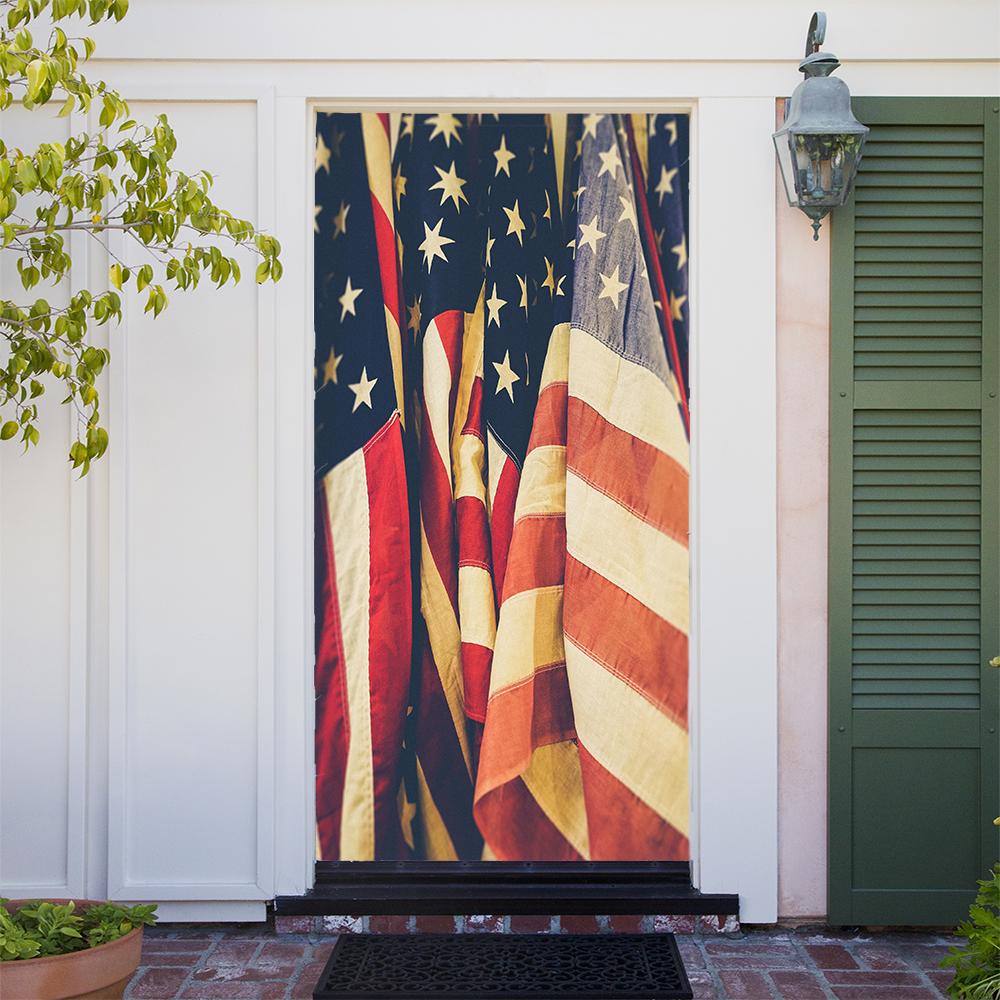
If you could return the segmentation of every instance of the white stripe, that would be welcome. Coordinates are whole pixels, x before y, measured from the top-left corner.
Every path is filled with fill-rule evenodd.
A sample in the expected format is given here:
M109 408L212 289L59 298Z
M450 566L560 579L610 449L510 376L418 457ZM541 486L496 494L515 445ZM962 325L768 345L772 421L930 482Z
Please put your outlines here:
M430 433L450 486L453 482L452 469L449 451L451 438L449 422L450 394L452 381L450 365L436 325L436 320L432 320L426 330L423 346L423 395L429 426L422 427L422 433Z
M567 553L640 601L653 612L686 635L689 631L689 555L686 547L639 518L572 472L567 471L566 507Z
M476 565L464 565L459 567L458 578L459 616L462 642L476 644L492 650L496 635L496 626L495 603L492 576L488 570Z
M364 453L360 450L333 468L323 479L335 567L335 574L344 652L348 720L350 736L346 763L340 834L340 860L374 860L375 836L371 721L370 713L371 699L369 671L370 535L368 492Z
M591 658L585 651L566 640L566 661L577 733L581 743L598 762L682 834L687 835L689 828L689 743L687 731L661 712L644 697Z

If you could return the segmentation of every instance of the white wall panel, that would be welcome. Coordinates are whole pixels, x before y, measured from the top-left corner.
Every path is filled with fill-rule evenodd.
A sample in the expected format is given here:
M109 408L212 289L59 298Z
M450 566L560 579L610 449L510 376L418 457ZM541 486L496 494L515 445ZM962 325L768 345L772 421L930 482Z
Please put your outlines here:
M237 287L218 293L208 285L190 294L176 294L161 320L142 313L142 299L130 295L112 376L111 535L111 675L110 887L112 895L136 899L263 898L271 892L269 827L271 750L271 545L273 513L267 495L272 469L262 467L261 424L273 421L270 392L261 393L261 381L272 376L262 349L259 297L249 256L243 264L248 277ZM215 198L238 215L257 218L259 181L257 105L249 102L133 104L133 112L145 117L166 110L178 135L181 167L212 166ZM117 251L130 263L142 263L142 248L119 243Z
M0 447L0 883L7 894L64 894L83 890L86 780L86 610L87 590L86 485L73 481L66 459L75 412L58 404L60 395L50 386L51 395L40 398L40 443L26 454L12 441ZM57 141L67 136L67 123L14 108L4 113L3 139L8 145L31 148L43 141ZM12 253L5 253L0 266L0 295L20 301L42 295L56 305L66 303L68 288L41 285L26 294L20 287ZM18 208L29 219L33 215L35 200L25 197Z

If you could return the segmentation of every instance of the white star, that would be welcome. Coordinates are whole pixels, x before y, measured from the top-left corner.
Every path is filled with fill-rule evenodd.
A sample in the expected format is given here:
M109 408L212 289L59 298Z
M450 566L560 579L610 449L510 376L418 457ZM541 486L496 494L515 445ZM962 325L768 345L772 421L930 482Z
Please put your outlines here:
M402 113L401 118L401 124L399 136L399 140L408 135L412 137L414 135L415 113Z
M548 190L545 191L546 208L542 216L544 218L548 220L551 226L553 221L552 219L550 198Z
M314 160L315 170L324 169L328 174L330 171L330 160L331 152L325 143L322 134L317 134Z
M522 278L521 276L514 274L517 280L521 291L521 298L519 304L525 311L525 315L527 318L528 310L528 297L526 276Z
M659 196L659 204L662 205L665 194L673 194L673 179L678 172L678 168L674 168L668 171L664 164L662 165L660 178L654 190Z
M355 398L352 408L352 413L356 411L362 404L367 405L372 410L371 393L372 389L378 381L378 378L369 380L367 376L366 367L364 367L361 374L359 382L349 385L349 387L354 394Z
M597 299L606 298L612 301L616 310L619 304L618 300L622 291L628 287L627 283L624 283L619 280L619 268L617 265L610 277L600 272L599 276L604 286Z
M600 231L597 225L598 216L595 214L590 224L584 225L578 225L581 232L581 237L578 242L578 249L584 246L590 246L592 252L596 254L598 241L606 237L606 233Z
M334 218L334 233L333 238L335 239L342 234L346 234L346 221L350 206L343 201L341 201L340 210Z
M343 355L338 355L332 349L324 365L324 372L323 385L330 383L337 384L337 372L339 365L343 358Z
M677 140L677 121L673 118L669 118L665 124L666 129L670 134L670 145L674 145Z
M510 178L510 171L509 167L510 161L517 157L507 149L505 141L505 135L502 135L499 148L493 152L496 159L496 165L495 176L498 176L501 170Z
M618 169L622 168L622 164L620 158L617 143L612 143L611 147L607 150L598 154L601 159L602 163L601 169L599 170L598 177L602 176L606 172L611 174L612 178L616 177Z
M676 296L674 292L670 290L669 295L669 306L672 318L679 322L683 322L683 315L682 308L687 299L687 295L681 296Z
M487 234L485 259L487 266L492 266L491 259L491 250L497 238L491 238L489 228Z
M396 201L396 207L399 208L401 199L406 193L406 187L407 179L402 172L402 164L399 163L393 177L393 185Z
M513 388L514 382L519 381L520 377L516 374L510 366L508 349L502 363L492 362L493 365L497 372L498 378L495 394L499 394L502 391L506 391L512 403L514 401Z
M495 322L499 329L501 324L499 314L502 307L507 304L506 300L502 300L497 293L497 286L495 282L490 299L485 300L489 311L487 326Z
M523 246L523 240L522 233L526 227L519 213L519 204L516 198L514 205L510 208L502 207L509 220L508 229L506 235L516 235L521 245Z
M314 232L319 232L320 228L318 220L323 208L321 205L317 204L314 207L314 221L313 219Z
M635 206L631 196L621 196L620 194L619 199L623 210L618 222L626 221L630 222L637 236L638 234L638 227Z
M419 296L414 299L413 305L407 305L408 314L407 329L413 332L415 336L419 334L421 322L421 297Z
M355 305L357 297L362 293L363 289L359 288L356 289L352 288L350 277L348 277L344 293L338 300L342 307L341 323L348 312L352 315L356 316Z
M546 276L540 286L550 289L550 297L554 297L556 292L557 282L554 272L554 265L547 257L543 257L544 263L546 270Z
M584 129L583 136L584 140L589 135L596 139L597 137L597 125L606 116L597 114L589 114L583 118Z
M460 211L460 200L469 203L462 189L467 181L457 176L455 163L453 160L450 169L445 171L435 165L435 169L440 177L439 181L432 185L428 190L442 189L440 204L443 205L447 199L452 198L457 211Z
M672 247L671 250L677 257L677 269L680 270L686 265L687 259L686 236L682 234L682 239L679 244Z
M453 137L460 144L461 138L458 132L460 125L459 119L453 114L439 114L428 116L426 124L433 126L430 141L439 135L443 136L447 147L450 147L450 141Z
M430 273L433 260L438 257L446 262L448 260L441 248L445 245L454 243L454 240L445 236L440 232L443 219L440 219L433 230L424 222L425 238L417 249L424 252L424 259L428 273Z

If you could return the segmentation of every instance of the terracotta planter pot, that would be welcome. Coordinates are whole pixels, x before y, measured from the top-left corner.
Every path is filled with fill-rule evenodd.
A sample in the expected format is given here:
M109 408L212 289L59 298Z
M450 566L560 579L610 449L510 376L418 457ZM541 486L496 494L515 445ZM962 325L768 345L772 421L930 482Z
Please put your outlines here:
M32 959L0 962L0 996L5 1000L119 1000L140 962L142 931L141 926L116 941L70 954ZM78 911L96 903L91 900L75 900ZM30 901L26 900L11 900L7 905L11 911ZM51 902L66 903L66 899L56 899Z

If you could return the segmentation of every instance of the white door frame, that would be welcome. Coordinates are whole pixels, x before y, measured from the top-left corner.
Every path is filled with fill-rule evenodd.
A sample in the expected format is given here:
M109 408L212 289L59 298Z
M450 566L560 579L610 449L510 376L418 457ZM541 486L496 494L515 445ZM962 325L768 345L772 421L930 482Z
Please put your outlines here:
M585 100L569 97L511 101L489 96L469 97L466 91L443 102L453 111L587 110L681 112L691 114L691 325L692 445L691 534L692 575L690 724L691 730L692 880L704 892L740 892L742 920L765 923L777 918L777 810L775 326L774 184L769 135L774 118L774 101L766 98L684 100ZM312 290L313 148L316 111L421 110L429 107L426 97L403 102L339 97L286 102L278 97L277 140L295 143L305 165L296 203L287 191L279 199L279 234L287 257L289 229L297 229L294 266L303 264L307 295L306 342L283 347L278 353L301 361L298 373L279 370L279 400L285 390L299 420L278 421L278 455L293 453L300 463L279 471L279 512L285 508L280 496L298 482L298 516L279 523L279 554L306 535L301 624L307 629L295 647L307 653L298 719L305 723L306 745L296 746L296 757L308 761L309 793L293 805L292 814L301 818L296 855L306 863L297 880L282 882L282 871L294 872L292 844L279 849L277 894L293 893L312 885L315 844L311 765L313 728L312 519L313 484L311 449L290 440L293 432L312 444ZM763 143L768 155L741 158L735 177L733 150ZM299 292L297 285L278 288L279 298ZM279 766L282 782L292 777Z

